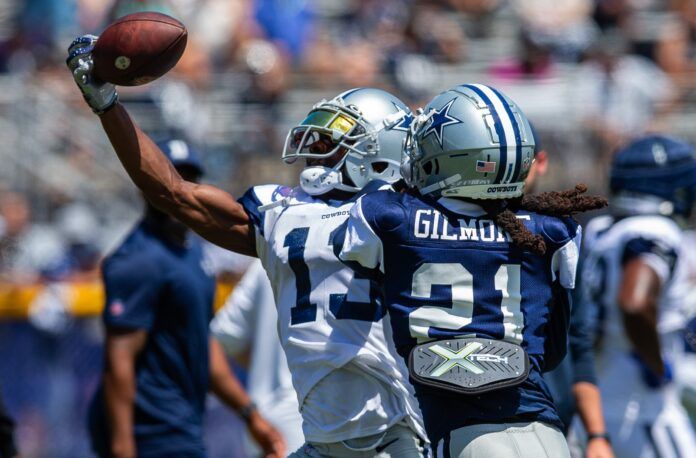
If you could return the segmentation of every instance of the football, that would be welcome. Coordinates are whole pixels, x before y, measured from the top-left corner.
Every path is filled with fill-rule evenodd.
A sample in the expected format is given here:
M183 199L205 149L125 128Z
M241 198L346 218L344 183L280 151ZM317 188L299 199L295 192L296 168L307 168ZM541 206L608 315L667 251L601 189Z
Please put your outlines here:
M107 27L100 36L93 51L94 73L97 78L120 86L136 86L148 83L162 76L175 66L183 53L187 42L187 30L181 22L164 14L152 12L143 12L124 16Z

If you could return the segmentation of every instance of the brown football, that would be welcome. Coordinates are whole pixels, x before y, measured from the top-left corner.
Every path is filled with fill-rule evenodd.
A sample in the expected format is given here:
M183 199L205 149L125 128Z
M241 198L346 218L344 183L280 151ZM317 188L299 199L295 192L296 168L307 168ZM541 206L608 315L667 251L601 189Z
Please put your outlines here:
M167 73L179 60L186 46L187 38L187 30L181 22L164 14L152 12L144 12L124 16L107 27L96 42L92 55L94 63L94 73L97 78L120 86L136 86L148 83Z

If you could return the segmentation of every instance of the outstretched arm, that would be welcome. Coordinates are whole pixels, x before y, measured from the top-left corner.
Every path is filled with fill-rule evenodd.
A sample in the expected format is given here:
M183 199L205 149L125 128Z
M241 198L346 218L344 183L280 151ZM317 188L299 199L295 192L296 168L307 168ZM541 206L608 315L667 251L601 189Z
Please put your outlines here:
M155 144L132 120L123 106L117 103L100 116L102 125L121 162L134 183L154 206L176 218L210 241L225 248L247 255L256 256L254 233L248 216L242 206L228 193L213 186L184 181L168 160Z
M248 216L241 205L225 191L212 186L184 181L152 140L135 124L126 111L118 102L118 98L114 85L93 78L92 51L97 40L97 36L85 35L74 40L69 49L67 64L77 85L89 106L100 116L103 127L122 164L133 181L141 190L149 201L156 207L181 221L205 238L218 245L240 253L255 256L254 232Z

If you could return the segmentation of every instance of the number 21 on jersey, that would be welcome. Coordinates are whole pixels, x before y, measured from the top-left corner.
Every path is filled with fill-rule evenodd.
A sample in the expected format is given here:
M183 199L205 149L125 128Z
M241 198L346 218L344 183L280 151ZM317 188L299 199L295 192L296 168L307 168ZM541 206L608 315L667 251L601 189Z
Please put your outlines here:
M450 330L458 330L471 323L474 312L474 277L461 263L424 263L413 274L411 297L427 299L431 298L432 286L437 285L451 286L452 308L433 306L421 306L409 314L409 326L412 337L422 340L430 339L429 334L430 326ZM502 264L494 275L494 288L502 293L501 310L503 317L504 341L521 344L524 319L521 309L520 278L520 264ZM442 279L449 279L446 283Z

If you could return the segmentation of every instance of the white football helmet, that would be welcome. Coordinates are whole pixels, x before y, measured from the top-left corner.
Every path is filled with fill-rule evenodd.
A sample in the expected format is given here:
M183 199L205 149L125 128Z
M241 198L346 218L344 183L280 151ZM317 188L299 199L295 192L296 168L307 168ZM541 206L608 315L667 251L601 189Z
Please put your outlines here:
M304 121L289 131L286 138L282 157L285 162L291 163L299 158L312 159L325 159L337 154L344 155L334 166L313 165L305 167L300 176L300 186L309 195L320 195L334 189L356 193L375 178L391 183L400 179L400 165L403 148L412 118L411 110L399 99L386 91L374 88L357 88L342 93L330 100L323 100L314 106Z

